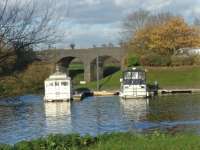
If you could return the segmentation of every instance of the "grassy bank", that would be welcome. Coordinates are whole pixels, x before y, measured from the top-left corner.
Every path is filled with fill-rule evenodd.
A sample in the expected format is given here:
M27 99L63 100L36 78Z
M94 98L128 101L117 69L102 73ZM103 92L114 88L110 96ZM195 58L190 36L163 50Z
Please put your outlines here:
M54 65L46 63L37 62L30 65L22 72L8 76L0 77L0 94L1 92L0 98L5 97L23 95L27 93L28 94L38 93L43 90L44 86L44 80L52 73L54 69ZM147 77L148 83L152 83L157 80L161 88L200 88L200 66L187 66L182 67L147 67ZM120 82L119 81L122 76L122 71L117 72L108 76L100 81L100 90L119 90L120 86ZM79 85L79 81L83 80L83 73L82 66L78 65L74 65L70 73L73 77L73 83L75 84L75 88L79 88L81 87L88 88L94 90L96 89L96 82L91 82L85 85Z
M0 150L28 150L26 149L33 150L54 150L52 149L59 150L132 150L130 149L139 150L161 150L159 149L166 150L196 150L200 149L200 142L199 144L200 137L196 135L178 135L174 136L157 133L150 135L139 135L131 133L115 133L111 134L106 134L95 137L87 136L81 137L75 134L69 135L51 135L45 138L41 138L36 140L20 142L12 146L10 145L0 145Z
M151 83L156 80L158 81L161 87L166 88L200 88L200 66L186 66L182 67L172 67L154 68L148 68L149 72L147 73L148 81Z
M148 83L152 83L157 80L161 88L200 88L200 66L184 66L182 67L147 67L147 79ZM115 90L119 89L120 85L119 79L121 78L122 74L122 72L120 71L105 78L100 81L100 89L103 90ZM86 87L93 89L96 89L96 82L91 82L86 85Z

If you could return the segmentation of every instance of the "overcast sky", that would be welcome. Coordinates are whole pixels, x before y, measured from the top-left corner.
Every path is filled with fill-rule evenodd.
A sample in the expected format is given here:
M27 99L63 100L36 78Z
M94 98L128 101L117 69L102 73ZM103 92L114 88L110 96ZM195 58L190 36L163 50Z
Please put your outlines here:
M189 21L193 20L193 16L200 16L200 0L56 0L58 7L57 11L57 15L62 16L64 22L59 30L66 34L62 44L56 47L68 47L70 43L75 43L77 47L92 47L93 44L99 46L104 43L108 43L110 42L114 43L118 43L120 39L120 33L121 23L126 16L130 13L137 10L141 9L148 10L154 13L161 12L166 12L164 11L171 12L176 14L180 14L183 16Z

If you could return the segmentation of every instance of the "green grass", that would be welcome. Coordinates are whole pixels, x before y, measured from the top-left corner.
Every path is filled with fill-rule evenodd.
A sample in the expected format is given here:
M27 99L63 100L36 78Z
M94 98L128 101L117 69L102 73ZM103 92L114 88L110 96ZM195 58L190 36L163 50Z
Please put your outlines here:
M84 65L80 63L74 63L70 64L68 69L73 70L83 70L84 69Z
M185 66L183 67L147 67L147 79L148 83L153 83L154 81L158 81L160 87L163 88L200 88L200 66ZM100 89L103 90L116 90L120 88L120 83L119 81L122 75L122 72L120 71L117 72L101 80L100 81ZM87 87L91 89L96 89L96 80L95 82L91 82L85 85ZM77 86L80 87L82 86Z
M174 135L164 134L157 132L147 135L141 135L130 132L128 133L116 133L100 135L96 137L92 137L88 135L82 137L76 134L66 135L51 135L45 138L42 138L30 141L23 141L11 146L12 145L0 145L0 150L29 150L27 149L34 150L199 150L200 148L200 141L199 143L200 138L198 135L184 134Z
M199 136L191 135L178 135L174 136L157 133L156 133L152 135L137 135L130 133L117 133L109 135L105 136L105 135L99 137L99 141L93 145L92 145L87 149L90 150L196 150L200 149L200 145L198 141L199 141L200 137Z
M166 88L200 88L200 66L188 66L186 67L174 67L152 68L148 68L149 71L147 73L148 82L152 83L157 80L161 87Z
M120 84L119 80L122 75L122 72L120 71L117 72L99 81L100 89L103 90L115 90L119 89L120 85ZM81 85L75 87L77 88L86 87L90 89L95 90L97 86L97 82L95 81L93 82L88 83L85 85Z

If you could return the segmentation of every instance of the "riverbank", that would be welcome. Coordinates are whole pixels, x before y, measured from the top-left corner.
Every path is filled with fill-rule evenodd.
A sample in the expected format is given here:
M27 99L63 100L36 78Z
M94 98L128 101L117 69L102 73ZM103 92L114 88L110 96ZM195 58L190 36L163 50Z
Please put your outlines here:
M180 67L144 67L147 71L147 81L149 84L153 84L155 80L159 83L159 87L163 89L200 89L200 66L184 66ZM101 90L105 90L110 91L119 90L120 86L120 82L119 81L122 76L122 71L119 71L99 81L100 89ZM77 86L77 88L84 87L95 90L96 88L96 84L97 84L94 80L94 82L87 83L86 85Z
M92 137L88 135L82 137L78 134L64 135L51 135L45 138L42 138L30 141L23 141L16 144L12 146L10 145L0 145L0 150L22 150L30 149L32 150L53 149L64 150L62 149L85 150L103 150L107 149L112 150L123 150L127 149L141 150L145 149L146 150L175 150L179 149L184 150L199 150L200 146L199 139L200 141L200 136L196 135L183 134L175 135L163 134L156 132L150 135L141 135L129 132L130 133L116 133L100 135L96 137Z
M44 80L53 72L54 65L45 63L34 63L29 65L27 69L20 73L10 76L1 77L0 86L0 94L1 92L0 98L17 96L27 94L39 93L43 93L44 84ZM200 66L184 66L180 67L144 67L147 71L147 82L152 85L156 81L158 82L161 89L165 89L169 90L174 89L200 89ZM101 91L106 91L113 92L119 91L120 87L120 83L119 81L122 76L122 70L115 73L106 77L99 82L99 86ZM89 89L95 91L97 84L95 80L94 82L90 82L85 85L80 85L78 84L74 85L74 89L80 88ZM81 82L82 74L77 74L78 78L73 79Z

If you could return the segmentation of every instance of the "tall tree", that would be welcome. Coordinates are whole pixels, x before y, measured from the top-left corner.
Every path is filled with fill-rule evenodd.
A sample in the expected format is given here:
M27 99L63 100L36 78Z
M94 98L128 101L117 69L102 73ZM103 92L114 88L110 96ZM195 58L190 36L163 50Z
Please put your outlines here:
M123 38L129 39L133 34L142 28L146 25L150 16L150 12L145 10L139 10L129 14L125 19L122 26L123 26L123 30L122 35L124 36Z
M161 55L171 55L175 53L175 51L181 48L199 47L200 45L200 33L198 29L191 26L186 23L182 17L174 17L169 19L168 19L164 22L163 23L152 26L147 26L135 33L134 37L130 40L129 47L130 48L141 54L146 54L152 52L157 53Z

